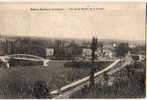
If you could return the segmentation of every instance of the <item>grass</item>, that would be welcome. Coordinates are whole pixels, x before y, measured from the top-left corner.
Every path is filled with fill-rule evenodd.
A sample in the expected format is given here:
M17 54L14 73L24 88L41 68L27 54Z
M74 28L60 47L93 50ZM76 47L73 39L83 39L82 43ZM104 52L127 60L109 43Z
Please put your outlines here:
M32 93L33 85L35 81L42 80L46 81L51 91L55 89L59 88L63 86L86 76L89 75L90 69L79 68L67 67L69 68L65 67L63 62L50 62L49 66L48 67L36 66L29 66L21 67L23 66L12 67L9 69L4 68L0 68L0 98L32 98ZM108 65L107 63L105 66Z

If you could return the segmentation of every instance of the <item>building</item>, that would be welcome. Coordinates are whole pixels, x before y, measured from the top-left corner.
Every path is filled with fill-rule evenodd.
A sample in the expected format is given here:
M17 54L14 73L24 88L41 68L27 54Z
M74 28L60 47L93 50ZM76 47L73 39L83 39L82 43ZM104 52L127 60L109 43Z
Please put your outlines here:
M82 48L82 56L86 57L91 56L92 50L89 48Z
M75 56L76 58L81 56L82 52L81 46L80 48L79 45L73 42L71 43L63 49L65 49L65 58L69 60L71 60L75 59Z
M129 44L129 48L136 48L136 45L134 44Z
M49 58L53 56L54 54L54 48L46 48L46 57L48 58L49 56Z
M107 49L105 50L104 51L104 56L110 59L113 58L114 55L112 51Z

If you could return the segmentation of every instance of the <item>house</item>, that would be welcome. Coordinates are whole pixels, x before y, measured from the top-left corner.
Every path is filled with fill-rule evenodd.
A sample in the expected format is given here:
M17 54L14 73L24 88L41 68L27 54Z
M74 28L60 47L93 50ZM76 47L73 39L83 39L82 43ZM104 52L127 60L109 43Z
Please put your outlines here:
M129 48L136 48L136 45L134 44L129 44Z
M54 48L46 48L46 57L50 57L54 55Z
M113 54L114 55L112 51L107 49L105 49L104 52L104 56L106 56L108 58L113 58Z
M87 56L91 56L92 50L89 48L82 48L82 56L86 57Z
M112 50L115 48L113 47L117 45L115 44L104 44L103 49L107 49Z

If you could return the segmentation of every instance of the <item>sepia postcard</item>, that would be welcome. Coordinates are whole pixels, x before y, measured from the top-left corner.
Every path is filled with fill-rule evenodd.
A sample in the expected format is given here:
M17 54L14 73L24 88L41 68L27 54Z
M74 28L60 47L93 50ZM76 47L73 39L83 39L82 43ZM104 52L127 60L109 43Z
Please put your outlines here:
M146 98L146 41L145 39L147 35L146 26L147 21L146 19L147 5L143 2L35 2L26 2L28 3L18 2L0 2L0 99L108 99L121 98L125 99L132 98Z

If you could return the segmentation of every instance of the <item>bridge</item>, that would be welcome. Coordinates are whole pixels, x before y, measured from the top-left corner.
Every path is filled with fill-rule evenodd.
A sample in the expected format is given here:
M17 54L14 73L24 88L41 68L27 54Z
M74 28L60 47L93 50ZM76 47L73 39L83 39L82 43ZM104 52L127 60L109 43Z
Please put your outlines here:
M4 63L5 63L6 67L9 68L10 68L9 60L10 61L12 59L20 60L31 61L37 61L35 62L39 61L37 62L42 61L43 62L43 66L47 67L49 62L51 61L54 62L70 62L73 60L53 60L45 59L45 58L34 55L28 54L12 54L10 55L0 56L0 60ZM113 60L99 60L102 61L115 61Z
M86 76L86 77L73 82L60 88L60 91L59 89L51 91L50 94L54 96L53 98L57 99L60 98L68 98L75 92L81 89L81 87L82 87L86 84L88 84L89 80L89 76ZM119 71L123 68L130 64L132 64L133 60L129 58L131 57L124 57L126 58L118 59L117 59L111 64L102 70L97 72L96 72L94 76L97 81L99 81L102 74L103 76L105 72L107 75L111 75ZM4 62L4 64L5 62L8 69L10 67L9 62L10 59L29 60L27 61L43 61L43 66L48 66L48 62L50 61L57 62L68 62L71 60L49 60L42 57L37 56L33 55L25 54L14 54L10 55L0 56L0 60Z
M62 87L60 90L60 91L64 93L54 97L56 99L62 98L66 98L68 94L68 98L70 94L71 95L74 91L75 93L75 89L76 91L79 90L83 85L83 84L87 83L89 80L89 76L86 77L74 82ZM110 65L104 69L96 73L95 74L94 76L96 77L111 69L112 68L122 60L119 59L115 61ZM52 96L53 95L56 95L60 92L57 90L53 90L55 91L51 91ZM67 92L71 91L70 92L70 93Z
M12 59L20 60L31 61L37 61L35 62L39 61L42 61L43 62L43 66L47 67L48 66L48 62L51 61L42 57L37 56L28 54L13 54L11 55L0 56L0 60L4 63L5 63L7 68L11 68L10 67L9 61Z
M88 76L84 78L83 78L71 83L60 88L60 90L58 89L50 92L50 94L54 96L53 99L65 99L70 98L71 95L82 88L83 86L89 83L89 76ZM111 64L107 67L100 71L96 72L94 76L96 80L96 82L98 82L102 79L99 77L103 77L104 74L111 75L118 71L120 71L120 70L128 65L132 64L132 60L128 58L124 58L122 59L118 59L116 60Z

